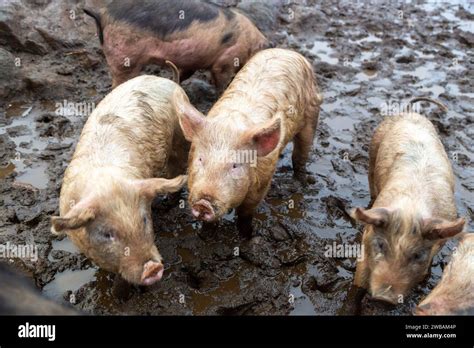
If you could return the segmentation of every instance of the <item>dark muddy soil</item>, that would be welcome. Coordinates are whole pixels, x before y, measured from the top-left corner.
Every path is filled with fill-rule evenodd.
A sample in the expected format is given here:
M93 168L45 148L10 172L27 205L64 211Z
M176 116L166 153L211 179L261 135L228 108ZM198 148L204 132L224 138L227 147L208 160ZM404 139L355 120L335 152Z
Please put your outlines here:
M352 206L368 206L368 147L374 128L382 121L381 108L386 104L400 105L415 96L425 95L441 100L450 109L446 114L434 106L422 105L421 110L437 127L452 163L456 177L456 198L459 214L469 221L468 229L473 230L474 188L474 104L473 5L447 3L396 4L378 1L367 3L325 1L275 2L269 7L226 0L225 5L252 9L252 15L264 32L280 46L300 51L312 62L325 98L309 167L317 182L304 188L292 179L289 148L284 152L267 198L258 208L253 239L247 240L238 235L233 214L228 216L217 227L209 228L195 222L187 209L182 209L172 198L160 198L154 201L156 242L166 262L165 278L158 284L148 288L126 286L107 272L98 269L79 253L68 239L58 240L50 234L49 216L58 213L58 198L62 177L87 116L56 115L59 104L82 103L94 107L110 90L111 81L92 21L81 13L85 1L11 1L2 6L0 14L1 105L0 124L0 243L36 244L39 254L38 262L15 258L8 261L32 277L47 296L56 300L72 302L77 309L95 314L310 314L321 315L336 314L343 303L355 270L355 259L325 257L326 247L334 243L350 245L359 241L361 227L352 224L346 212ZM416 303L435 286L450 255L452 244L448 243L435 259L430 277L412 292L402 305L390 309L365 299L362 314L408 315ZM200 111L207 111L217 97L206 73L198 73L182 85ZM170 72L152 68L148 72L169 76ZM101 1L86 1L89 7L97 6Z

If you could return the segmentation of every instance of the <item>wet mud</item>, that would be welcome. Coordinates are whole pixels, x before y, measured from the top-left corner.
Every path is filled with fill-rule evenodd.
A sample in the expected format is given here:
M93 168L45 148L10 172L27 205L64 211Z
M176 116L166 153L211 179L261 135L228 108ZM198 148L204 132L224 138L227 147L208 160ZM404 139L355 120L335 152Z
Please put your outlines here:
M398 105L416 96L430 96L443 102L450 109L446 114L434 106L422 104L420 109L437 127L452 163L456 178L456 201L459 214L467 218L469 230L473 231L474 187L473 157L474 153L473 25L474 7L468 4L442 3L399 4L390 2L281 1L252 14L258 25L280 47L291 48L305 55L312 63L324 97L317 134L308 167L316 182L303 188L292 178L291 145L284 151L267 197L258 208L251 240L239 235L233 213L229 214L216 226L205 226L194 220L187 206L181 207L178 200L186 200L186 190L178 198L160 197L153 202L156 243L165 261L165 274L161 282L148 288L128 285L108 272L99 269L79 253L69 239L59 239L50 233L50 216L58 214L58 200L63 173L73 152L90 107L96 105L110 90L111 81L92 21L81 13L84 1L14 1L2 8L1 25L15 29L17 16L35 14L20 30L1 33L0 60L9 64L9 69L2 68L0 122L0 243L35 244L38 249L38 260L12 259L7 261L30 276L48 298L72 303L76 309L94 314L261 315L336 315L345 299L355 271L355 258L327 257L327 246L359 243L361 227L353 224L346 213L353 206L368 206L370 199L367 179L369 142L375 128L386 116L380 114L384 105ZM412 291L403 304L390 308L365 299L362 314L409 315L414 307L438 282L453 246L448 243L435 258L429 277ZM218 97L206 73L200 72L183 83L184 89L199 110L206 112ZM70 102L81 105L83 112L56 112ZM249 7L248 2L222 1L227 6ZM152 67L146 71L170 77L171 72ZM30 29L36 26L44 29L43 35ZM14 66L15 58L20 58L21 66ZM75 19L70 18L70 9L76 11ZM89 6L101 3L88 0Z

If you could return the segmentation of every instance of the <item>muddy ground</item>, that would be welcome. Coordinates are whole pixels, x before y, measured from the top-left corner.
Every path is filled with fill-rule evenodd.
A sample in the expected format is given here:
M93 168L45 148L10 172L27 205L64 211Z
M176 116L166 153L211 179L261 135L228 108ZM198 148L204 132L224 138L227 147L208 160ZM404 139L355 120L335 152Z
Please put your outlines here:
M78 310L99 314L312 314L321 315L336 314L342 305L355 271L355 259L325 257L326 247L334 243L350 245L359 241L361 227L352 224L346 213L351 206L368 206L368 146L374 129L382 120L382 104L398 105L415 96L427 95L440 100L450 108L447 114L433 106L423 105L421 110L437 127L452 163L456 177L456 201L460 215L467 217L469 230L473 231L474 185L473 157L474 153L473 27L474 5L433 2L414 4L398 4L376 1L366 3L326 1L275 2L269 7L223 0L225 6L236 5L249 9L263 31L280 46L299 51L311 61L324 96L319 126L309 167L317 182L303 189L293 180L290 160L291 146L285 150L267 198L260 204L254 224L254 237L247 241L237 233L233 214L229 215L215 229L205 229L193 219L188 209L181 209L167 197L154 201L156 242L166 262L164 280L149 288L124 286L110 274L97 268L75 249L67 238L61 240L51 235L49 217L58 213L58 198L62 177L87 116L87 108L97 104L110 90L111 81L91 19L81 14L84 1L34 0L4 2L0 11L0 91L1 99L0 130L0 243L35 244L39 252L38 262L14 258L8 261L29 275L47 296L61 302L70 301ZM453 245L449 242L434 260L431 275L407 297L404 304L390 308L365 300L362 314L409 315L414 306L439 280ZM206 73L198 73L182 85L199 110L206 112L217 97ZM58 115L55 111L63 102L86 103L85 115ZM149 72L169 76L169 72L152 67ZM97 6L101 1L86 1L89 7Z

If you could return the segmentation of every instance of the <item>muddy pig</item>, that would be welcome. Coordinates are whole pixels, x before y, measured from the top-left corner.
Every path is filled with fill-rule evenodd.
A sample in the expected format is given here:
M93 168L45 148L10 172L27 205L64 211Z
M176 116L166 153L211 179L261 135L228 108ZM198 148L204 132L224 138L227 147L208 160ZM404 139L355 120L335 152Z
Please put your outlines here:
M419 305L415 310L415 315L474 315L474 233L465 233L462 237L452 256L451 260L444 270L441 281L434 289Z
M354 282L355 287L369 290L372 298L394 304L402 302L407 293L428 274L434 256L447 239L461 232L465 223L463 218L457 218L454 196L454 177L450 162L433 124L425 117L416 113L408 113L389 117L376 129L371 143L369 153L369 180L370 192L373 204L370 209L357 208L352 211L353 218L365 224L363 235L364 259L358 262Z
M317 124L322 97L317 86L311 65L303 56L293 51L277 48L264 50L256 54L240 71L222 96L211 109L206 118L179 94L174 97L176 108L180 110L179 121L186 139L191 142L188 173L189 201L194 216L199 219L208 222L217 220L233 208L237 208L238 221L248 227L255 208L264 197L270 186L271 181L279 157L287 143L293 140L294 148L292 157L295 176L304 181L305 173L305 165L308 158Z
M6 264L0 261L0 315L78 315L80 313L69 307L61 305L43 297L38 289L35 288L31 282Z
M187 0L163 0L159 1L147 0L141 1L124 0L112 2L106 7L96 13L85 8L86 13L95 19L98 29L98 35L112 75L112 88L138 75L144 66L151 64L163 65L166 59L172 62L180 69L181 80L188 78L198 69L205 69L211 71L213 81L218 90L222 91L236 72L240 69L254 53L269 46L269 42L250 20L240 12L203 1Z
M188 145L181 132L176 111L170 104L172 94L188 100L180 86L168 79L151 76L140 76L124 83L105 97L89 117L85 125L71 161L65 172L60 197L60 217L52 217L52 233L66 233L85 255L106 270L120 274L126 280L135 284L149 285L159 280L163 273L162 259L155 245L151 214L151 202L156 195L178 191L185 184L186 176L181 175L171 179L167 179L185 171L185 167Z

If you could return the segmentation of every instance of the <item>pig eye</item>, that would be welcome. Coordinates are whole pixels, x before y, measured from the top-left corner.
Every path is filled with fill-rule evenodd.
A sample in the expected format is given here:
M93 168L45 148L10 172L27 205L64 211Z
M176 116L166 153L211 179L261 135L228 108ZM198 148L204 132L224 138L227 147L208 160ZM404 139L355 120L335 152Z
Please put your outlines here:
M427 253L424 249L413 254L411 258L413 262L420 262L425 260Z
M240 167L240 164L236 163L233 163L232 168L232 169L236 169Z
M373 244L373 250L375 254L384 254L385 252L385 245L384 241L380 238L375 238L373 241L372 246Z
M104 230L100 232L100 235L101 239L108 241L112 241L115 240L115 236L113 232L114 231L108 230Z
M148 222L148 220L146 216L144 217L143 218L143 224L146 226Z
M104 238L111 240L115 239L114 238L112 233L110 232L106 232L103 234Z

